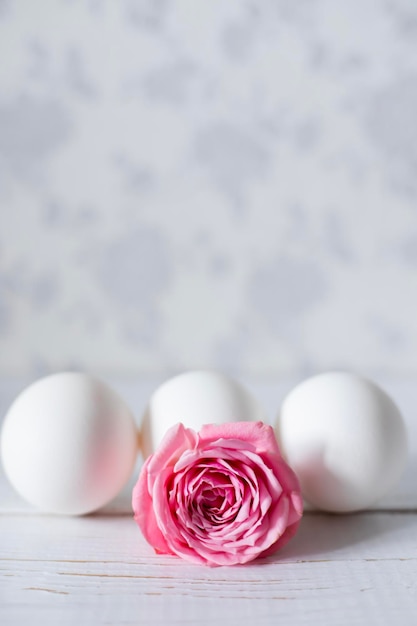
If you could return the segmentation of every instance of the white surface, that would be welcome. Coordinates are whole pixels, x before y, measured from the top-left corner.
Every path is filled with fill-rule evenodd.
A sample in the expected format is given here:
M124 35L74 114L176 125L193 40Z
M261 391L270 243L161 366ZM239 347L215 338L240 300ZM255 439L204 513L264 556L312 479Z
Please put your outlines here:
M82 518L66 518L35 514L0 480L0 624L7 626L30 624L54 625L113 624L199 625L212 624L274 626L278 624L349 626L362 624L414 626L417 612L417 490L415 484L417 425L414 414L417 403L417 387L413 381L385 381L386 387L404 412L409 431L411 459L399 488L379 505L392 510L339 516L311 513L305 515L298 534L281 552L267 560L240 567L213 569L189 565L173 557L157 556L145 542L130 515L96 514ZM116 385L139 416L148 397L159 381L143 381L139 383L120 382ZM263 384L251 385L273 415L279 403L294 381L286 381L278 385ZM0 408L7 405L23 384L0 383ZM129 509L129 492L113 503L112 511L120 511Z
M266 421L266 414L257 400L242 386L236 381L218 372L201 370L184 373L167 381L156 390L152 396L146 409L142 423L142 448L145 459L157 448L168 429L181 421L187 428L199 431L204 424L211 423L220 424L235 421Z
M133 416L123 400L107 385L101 381L83 373L63 372L40 379L23 391L16 399L6 415L1 433L1 457L6 474L14 487L27 501L36 506L42 511L61 514L83 514L91 512L110 502L126 484L132 472L138 452L138 437Z
M415 515L370 513L343 517L309 513L304 519L297 538L278 555L266 561L239 567L210 569L202 566L192 566L174 557L156 556L142 538L131 517L94 517L78 519L44 517L0 516L1 549L0 560L0 623L9 626L28 623L46 626L85 624L178 624L277 625L328 624L332 626L362 624L414 626L417 607L417 521Z
M405 467L407 456L407 438L403 419L393 400L378 386L371 381L352 373L342 372L328 372L307 379L290 392L283 402L276 425L276 430L283 454L300 479L303 496L318 509L331 512L351 512L367 509L395 487Z

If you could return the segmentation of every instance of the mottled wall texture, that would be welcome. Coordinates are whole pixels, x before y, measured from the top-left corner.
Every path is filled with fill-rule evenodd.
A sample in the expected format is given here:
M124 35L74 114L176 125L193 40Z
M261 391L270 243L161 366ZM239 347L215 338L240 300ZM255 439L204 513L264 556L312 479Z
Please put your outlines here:
M217 367L247 376L272 377L336 367L404 376L417 374L417 3L413 0L124 0L0 1L0 374L18 376L74 367L119 375L145 375L198 367Z

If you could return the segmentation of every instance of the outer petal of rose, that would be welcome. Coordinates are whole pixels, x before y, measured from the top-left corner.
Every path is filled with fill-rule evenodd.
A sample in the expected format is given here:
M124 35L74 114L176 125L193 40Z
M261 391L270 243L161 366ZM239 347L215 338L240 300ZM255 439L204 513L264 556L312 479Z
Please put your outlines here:
M267 455L265 458L267 462L272 468L275 474L278 478L284 492L291 495L291 501L293 505L290 509L289 520L289 525L291 525L297 518L302 516L303 507L300 486L297 476L290 466L283 459L278 458L274 455Z
M294 492L289 495L290 503L290 511L289 518L290 524L280 538L266 550L260 554L260 558L263 558L272 554L283 547L296 533L302 518L303 504L301 496L299 492ZM295 521L290 521L295 519Z
M154 454L149 457L149 461L147 474L148 476L148 489L151 494L155 480L162 469L175 463L184 451L189 449L193 449L197 443L197 434L192 430L184 427L183 423L179 423L169 428Z
M183 544L178 544L174 546L175 553L187 561L195 563L201 563L212 567L241 564L247 562L256 558L257 554L253 555L244 554L238 550L234 552L224 551L220 545L217 552L215 546L209 544L207 545L202 541L191 536L187 538L190 547L185 549Z
M233 551L224 551L220 545L218 551L217 551L214 546L206 546L202 542L195 543L195 552L200 556L204 563L211 567L228 566L247 563L259 557L259 551L250 547L242 550L240 548ZM185 559L190 560L187 556L183 555Z
M223 424L209 424L203 426L198 435L200 444L199 445L203 447L220 439L236 439L250 443L255 447L257 453L261 454L265 452L281 455L275 435L272 427L261 422L232 422Z
M154 548L156 552L172 554L164 537L159 528L155 517L152 499L148 490L148 468L151 458L150 456L146 461L142 468L137 482L132 493L132 506L134 513L134 518L148 543Z
M291 503L289 518L288 524L289 526L295 523L299 523L302 517L303 513L303 500L300 492L298 490L290 493L289 496Z
M297 532L300 520L290 526L288 526L286 530L280 538L271 546L266 550L261 553L258 558L264 558L273 554L282 548Z

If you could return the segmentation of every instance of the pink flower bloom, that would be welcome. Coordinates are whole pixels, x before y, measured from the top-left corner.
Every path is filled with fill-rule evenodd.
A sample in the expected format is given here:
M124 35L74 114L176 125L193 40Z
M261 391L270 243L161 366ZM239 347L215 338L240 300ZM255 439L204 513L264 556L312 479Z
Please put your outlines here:
M295 534L302 515L302 500L298 481L294 473L281 456L272 428L260 422L242 422L204 426L198 434L179 423L167 432L157 451L146 460L132 495L134 517L147 541L152 545L157 553L173 554L192 562L214 566L240 564L271 554L280 548Z

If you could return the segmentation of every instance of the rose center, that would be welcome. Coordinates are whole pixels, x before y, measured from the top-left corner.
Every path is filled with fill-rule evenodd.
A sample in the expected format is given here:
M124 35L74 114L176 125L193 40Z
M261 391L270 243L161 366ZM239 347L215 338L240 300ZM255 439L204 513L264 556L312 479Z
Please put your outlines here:
M225 494L218 493L218 490L205 489L201 495L201 504L202 508L206 511L219 510L223 504L225 500Z
M209 523L217 526L229 523L236 517L239 509L239 502L236 501L236 495L234 487L227 479L222 485L216 486L204 481L205 484L201 485L195 496L194 503L197 515L204 519Z

